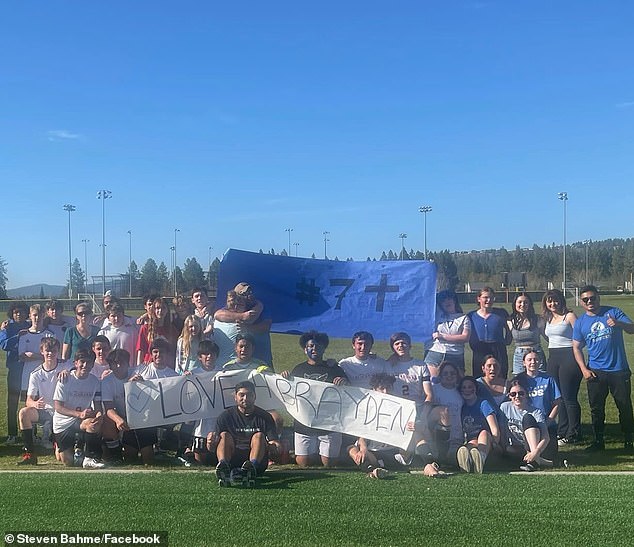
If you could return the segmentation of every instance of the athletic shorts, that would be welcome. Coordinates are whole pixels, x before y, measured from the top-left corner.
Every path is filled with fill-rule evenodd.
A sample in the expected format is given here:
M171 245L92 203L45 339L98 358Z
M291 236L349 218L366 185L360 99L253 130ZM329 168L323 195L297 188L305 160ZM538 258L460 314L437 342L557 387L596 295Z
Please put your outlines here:
M59 433L54 433L55 442L57 443L57 447L59 451L65 451L74 448L77 433L83 434L80 427L81 421L82 420L76 419L68 428Z
M146 447L154 445L157 441L157 437L156 428L145 428L143 429L137 429L123 432L122 443L126 446L130 446L139 450L140 450Z
M331 458L335 458L339 456L342 442L342 437L341 433L332 432L319 435L305 435L295 432L294 435L294 451L296 456L309 456L318 454L322 457Z
M53 416L53 412L52 410L44 409L37 409L38 414L38 418L37 423L40 424L44 424L48 422L52 422Z

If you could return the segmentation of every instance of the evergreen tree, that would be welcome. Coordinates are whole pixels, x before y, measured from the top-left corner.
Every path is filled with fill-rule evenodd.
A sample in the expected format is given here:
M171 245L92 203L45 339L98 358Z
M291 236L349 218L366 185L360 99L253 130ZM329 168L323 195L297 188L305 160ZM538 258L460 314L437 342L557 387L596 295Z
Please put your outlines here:
M85 292L85 275L81 267L79 260L75 258L71 266L71 282L72 290L74 295ZM66 295L69 294L67 285Z
M149 258L141 269L139 284L141 293L145 295L153 293L158 293L161 289L161 281L159 278L159 274L157 264L153 259ZM165 267L164 263L160 263L165 270L165 276L167 270Z
M0 299L7 299L6 286L8 280L7 275L7 264L5 260L0 257Z
M183 273L183 286L179 288L179 293L183 293L191 291L193 288L205 286L205 278L203 270L196 258L189 258L185 261Z
M159 265L157 269L156 280L157 286L154 292L159 292L162 294L170 294L170 276L167 268L163 260Z

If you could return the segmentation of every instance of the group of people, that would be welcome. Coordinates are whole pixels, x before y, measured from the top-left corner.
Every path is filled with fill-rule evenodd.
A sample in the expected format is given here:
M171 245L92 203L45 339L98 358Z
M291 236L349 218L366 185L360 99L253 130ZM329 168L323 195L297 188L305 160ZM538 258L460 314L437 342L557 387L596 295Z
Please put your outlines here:
M443 466L456 466L464 472L482 473L491 454L515 457L524 472L558 464L558 446L582 441L578 394L582 378L587 379L594 439L587 450L604 451L605 401L610 392L618 408L626 451L634 452L630 375L622 333L634 334L634 323L618 308L601 306L597 287L587 286L580 291L584 314L578 318L568 309L562 291L550 290L543 295L541 316L536 314L530 295L517 293L510 314L494 306L494 290L485 287L477 296L478 310L465 314L452 290L438 293L436 326L423 358L411 356L412 341L406 332L397 332L390 339L391 354L386 360L373 353L373 334L362 330L352 336L353 355L338 362L324 357L329 341L327 334L311 330L298 338L305 360L281 375L370 389L409 399L416 403L416 418L406 425L413 435L409 449L403 450L370 439L352 438L344 432L315 430L296 420L293 425L295 463L300 466L349 462L363 469L371 478L383 478L391 470L405 470L418 463L429 477L444 477ZM263 307L245 282L228 292L226 305L214 314L205 289L194 289L190 303L177 299L173 315L166 300L152 295L145 299L145 312L136 320L125 315L122 304L109 294L104 297L106 313L93 319L89 303L81 302L75 308L76 324L64 317L59 302L31 306L26 320L24 308L16 304L10 311L10 319L0 326L0 344L7 352L9 442L17 436L17 412L21 392L26 391L26 405L19 412L19 423L24 449L21 465L36 464L33 427L40 425L46 447L52 432L56 457L67 466L81 461L86 468L103 468L103 459L114 462L138 459L150 464L164 435L177 436L177 457L188 466L194 463L215 465L220 484L230 484L233 470L250 482L283 455L281 414L255 406L255 388L249 381L237 384L234 393L236 405L216 419L206 419L169 428L131 430L126 422L124 383L212 371L253 370L274 373L268 334L270 321L262 317ZM472 375L465 375L464 347L468 342L473 352ZM511 381L508 377L507 344L514 343ZM548 342L548 357L540 345L542 339Z

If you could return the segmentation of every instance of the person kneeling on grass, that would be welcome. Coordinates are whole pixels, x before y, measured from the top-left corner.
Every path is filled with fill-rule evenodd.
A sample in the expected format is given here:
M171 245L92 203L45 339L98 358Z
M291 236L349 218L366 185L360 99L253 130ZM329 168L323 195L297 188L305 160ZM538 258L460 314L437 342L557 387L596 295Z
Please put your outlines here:
M389 470L400 471L408 471L409 465L401 450L397 447L382 442L359 438L354 445L348 447L348 454L355 464L367 473L368 478L381 479L388 477ZM391 393L396 379L392 374L380 373L371 376L369 380L370 387L375 391L386 394ZM433 461L425 461L424 474L431 477L438 478L447 476L439 468L438 464ZM407 427L414 429L414 423L410 422Z
M295 366L292 372L284 371L280 374L285 378L292 377L309 379L341 386L348 383L345 373L335 361L324 359L324 353L329 344L329 338L326 333L321 333L313 330L305 333L299 338L299 344L307 358L304 362ZM342 433L311 428L295 419L294 424L294 436L295 458L297 465L301 467L306 467L319 460L324 467L332 465L338 457L342 443Z
M86 446L85 457L82 466L86 468L100 469L105 466L99 459L101 448L101 430L103 419L102 413L93 408L95 396L100 387L100 382L91 372L95 359L95 354L91 350L79 349L75 352L74 361L74 370L64 382L58 382L55 389L54 398L53 431L62 463L66 466L73 466L75 438L77 433L84 436Z
M106 454L112 463L135 462L139 453L144 464L148 465L152 463L153 457L153 445L156 441L156 429L151 428L131 430L126 420L125 391L125 385L136 372L129 366L131 357L129 351L122 349L115 349L106 357L111 373L102 380L102 401L105 412L104 423L102 428Z
M37 457L34 450L33 424L39 424L43 425L43 446L47 448L53 447L48 438L52 430L53 408L53 396L60 372L68 367L58 359L60 344L56 338L50 337L43 337L40 343L40 352L44 360L43 364L30 374L26 405L19 411L19 419L20 429L24 443L23 455L17 465L37 465Z
M461 412L462 427L467 443L457 449L457 459L460 469L465 472L483 473L484 466L488 455L493 445L499 443L500 433L495 410L488 400L477 397L477 383L474 377L466 376L460 380L458 389L464 401Z
M243 381L236 384L234 388L234 397L236 405L225 410L218 418L216 426L216 436L218 440L217 452L218 464L216 468L216 475L221 486L228 486L231 482L230 477L233 469L240 468L245 479L250 482L254 481L256 475L262 475L267 469L269 458L281 449L274 420L269 413L255 405L256 396L254 383L247 381Z
M523 471L534 471L542 467L552 467L553 462L541 457L549 442L549 436L545 417L542 411L530 405L526 390L519 381L514 379L510 383L509 395L511 401L502 403L500 409L506 418L508 423L510 445L507 449L507 453L513 455L522 455L523 464L519 467Z

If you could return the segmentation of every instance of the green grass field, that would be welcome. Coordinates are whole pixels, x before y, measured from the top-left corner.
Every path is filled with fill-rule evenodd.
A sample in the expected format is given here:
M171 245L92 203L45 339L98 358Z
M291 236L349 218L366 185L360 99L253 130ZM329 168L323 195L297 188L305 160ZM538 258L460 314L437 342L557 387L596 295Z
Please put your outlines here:
M373 481L350 469L300 471L293 466L270 469L255 490L219 489L211 470L158 467L151 473L88 472L76 468L64 472L51 456L42 459L37 472L18 471L15 465L21 448L0 445L0 519L2 531L164 531L169 531L170 545L412 545L504 545L520 543L524 545L631 545L634 531L634 499L631 494L631 474L604 474L600 472L634 471L634 457L622 454L615 407L608 399L608 451L600 456L587 456L580 447L564 448L564 457L573 464L571 475L557 471L527 475L508 474L511 467L504 463L482 476L456 475L444 480L433 480L418 474L396 474L390 480ZM277 371L288 369L303 359L296 336L273 335L273 350ZM349 340L333 340L327 355L338 359L351 353ZM604 303L616 304L634 318L634 299L627 297L605 298ZM583 385L580 394L586 438L589 434L586 391ZM634 336L625 336L630 363L634 361ZM2 360L0 399L5 401L5 368ZM387 344L378 342L374 349L381 355L388 355ZM7 431L3 402L0 431Z

